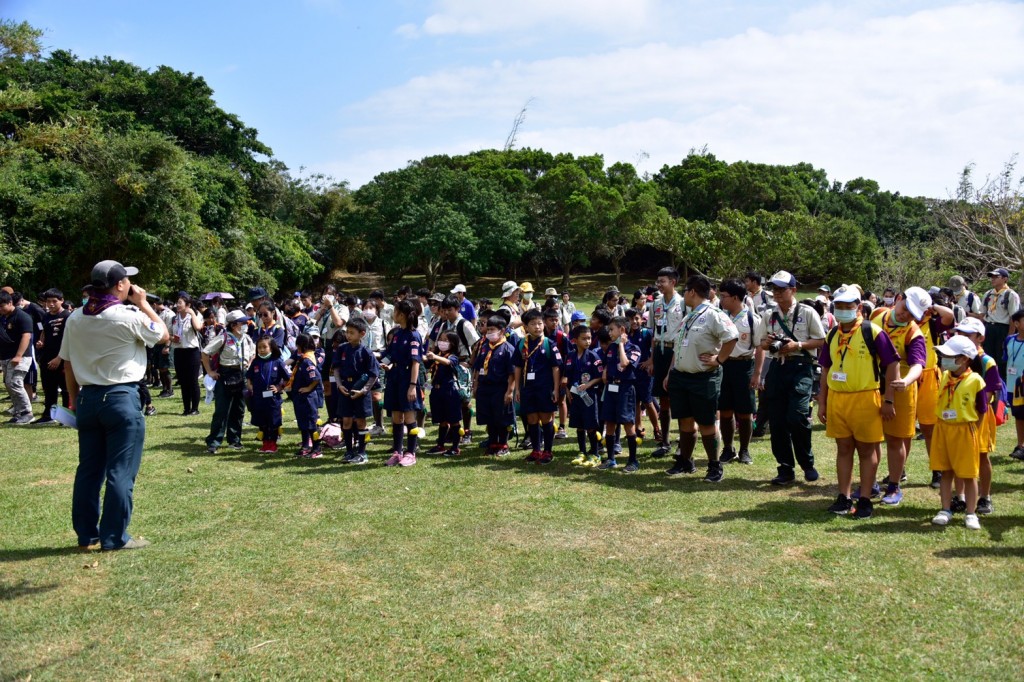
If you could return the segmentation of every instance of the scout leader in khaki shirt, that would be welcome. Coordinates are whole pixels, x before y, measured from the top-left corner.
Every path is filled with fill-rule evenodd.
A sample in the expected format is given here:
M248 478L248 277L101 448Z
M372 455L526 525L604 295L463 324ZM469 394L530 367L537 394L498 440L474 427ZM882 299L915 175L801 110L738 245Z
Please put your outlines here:
M684 294L684 300L688 306L693 306L693 311L686 316L677 337L673 351L673 366L676 371L688 373L702 373L714 370L721 366L720 356L724 349L727 357L731 354L739 337L739 332L728 315L705 300L692 290L687 290Z

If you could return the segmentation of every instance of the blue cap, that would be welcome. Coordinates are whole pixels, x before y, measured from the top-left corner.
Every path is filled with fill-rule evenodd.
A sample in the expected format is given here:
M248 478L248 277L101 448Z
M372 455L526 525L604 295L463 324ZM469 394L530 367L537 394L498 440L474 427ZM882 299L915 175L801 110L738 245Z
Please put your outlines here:
M1009 278L1009 273L1006 268L997 268L989 272L988 271L988 276L999 276Z
M577 311L572 314L571 318L571 322L581 321L585 321L587 318L585 314L581 312Z

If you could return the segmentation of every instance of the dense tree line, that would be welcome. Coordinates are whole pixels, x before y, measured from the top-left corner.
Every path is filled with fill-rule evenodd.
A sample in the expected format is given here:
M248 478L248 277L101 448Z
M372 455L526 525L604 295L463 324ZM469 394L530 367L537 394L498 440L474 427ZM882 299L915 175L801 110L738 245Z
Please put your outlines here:
M785 264L807 282L876 281L885 269L886 255L927 247L937 235L934 202L881 190L875 181L860 178L841 185L808 163L789 166L722 161L703 148L645 178L629 163L605 164L601 155L577 156L530 149L485 150L459 156L431 156L379 175L355 191L325 176L294 178L252 128L216 105L204 78L162 67L150 71L113 58L83 60L63 50L39 54L39 33L26 24L0 25L0 272L2 279L33 293L55 284L73 290L95 260L112 255L142 268L151 289L238 290L259 284L277 292L315 283L339 269L371 269L388 275L423 274L431 287L438 276L558 275L566 285L572 273L599 266L620 273L634 254L661 254L659 260L718 278L751 267L768 272Z

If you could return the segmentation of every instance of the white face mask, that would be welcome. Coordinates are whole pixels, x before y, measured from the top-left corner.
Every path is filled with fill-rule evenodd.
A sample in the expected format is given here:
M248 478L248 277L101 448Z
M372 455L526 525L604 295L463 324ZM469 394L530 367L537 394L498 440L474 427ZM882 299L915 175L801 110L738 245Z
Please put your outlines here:
M502 336L501 332L495 331L491 331L493 332L488 332L486 336L488 340L492 343L496 343L500 340Z
M450 343L447 341L438 341L438 349L442 352L447 352L450 348Z
M894 303L894 298L886 297L883 300L884 305L888 307L892 307Z
M372 322L376 319L377 315L376 309L367 309L362 312L363 316L366 321Z

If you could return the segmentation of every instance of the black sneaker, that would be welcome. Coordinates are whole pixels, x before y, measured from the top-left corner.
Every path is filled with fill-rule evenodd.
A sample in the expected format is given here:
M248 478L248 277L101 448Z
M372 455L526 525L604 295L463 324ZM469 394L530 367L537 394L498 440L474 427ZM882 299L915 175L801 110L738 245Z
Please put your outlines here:
M1020 461L1024 461L1024 447L1018 445L1009 455L1010 458L1015 459Z
M976 514L981 515L987 515L993 513L994 509L991 498L987 497L979 497L976 507Z
M666 475L672 477L696 472L696 467L692 460L693 459L687 459L677 458L675 465L666 471Z
M144 412L145 416L153 416L157 414L157 411L154 405L150 404L151 405L147 406Z
M726 463L731 462L737 459L737 454L735 450L731 447L723 450L719 460L722 463Z
M209 454L216 454L218 449L216 446L210 445L206 449Z
M240 451L244 449L242 443L238 442L237 443L233 443L229 444L229 448L236 451Z
M665 444L659 444L659 446L649 455L653 458L660 458L665 456L669 454L670 450L669 446Z
M813 467L804 470L804 475L805 481L810 482L814 482L819 480L820 476L816 469Z
M47 414L39 418L32 422L32 424L37 425L43 425L56 422Z
M777 468L778 470L778 475L770 481L774 485L788 485L795 482L795 476L793 470L788 467L783 467L781 466Z
M767 433L767 426L763 427L763 429L760 425L756 425L752 432L752 438L759 439L764 438Z
M966 501L958 497L954 497L951 502L951 512L955 514L958 513L962 513L966 511L967 507Z
M639 465L637 461L632 461L627 463L627 464L623 470L624 473L633 473L639 470Z
M748 465L753 463L752 458L748 450L742 450L739 452L738 459L739 463Z
M525 450L532 450L532 444L530 438L525 438L520 445L520 449Z
M706 475L703 479L704 482L713 483L720 482L724 477L724 471L720 463L712 463L714 464L709 464Z
M853 501L848 497L840 493L837 497L836 501L828 508L828 511L834 514L843 515L850 513L853 508Z
M873 512L873 504L870 498L863 498L858 499L856 505L856 509L854 513L854 518L861 519L866 519L871 517Z
M941 484L942 476L942 471L932 471L932 475L930 484L929 484L931 488L935 489L939 489Z
M163 391L156 396L159 398L169 398L174 396L174 395L173 391Z

